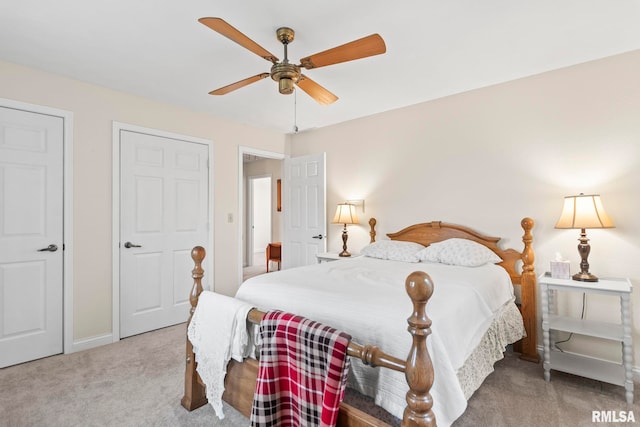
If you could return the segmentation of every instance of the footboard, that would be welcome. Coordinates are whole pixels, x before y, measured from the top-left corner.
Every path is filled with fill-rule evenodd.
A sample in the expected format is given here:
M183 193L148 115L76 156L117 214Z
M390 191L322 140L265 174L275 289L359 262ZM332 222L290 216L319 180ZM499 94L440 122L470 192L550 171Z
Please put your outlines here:
M409 388L406 398L407 402L401 426L426 426L433 427L437 424L432 410L433 402L430 392L434 377L433 367L427 348L427 338L431 331L431 322L426 313L426 305L433 292L433 282L425 272L413 272L406 278L405 286L413 305L413 312L407 320L409 332L412 336L412 345L406 360L399 359L384 352L375 346L350 343L348 350L349 356L358 358L371 367L378 367L404 372ZM259 362L248 358L243 364L233 361L228 365L223 399L246 416L250 416ZM205 387L197 373L193 348L187 337L186 344L185 392L181 402L187 410L193 410L207 403ZM340 409L338 425L354 427L367 426L381 426L380 421L369 415L343 402ZM192 255L195 265L192 274L194 281L190 296L191 308L190 322L202 290L202 279L203 275L202 262L205 256L205 249L199 246L192 249ZM255 309L249 312L248 319L254 323L259 323L265 313Z

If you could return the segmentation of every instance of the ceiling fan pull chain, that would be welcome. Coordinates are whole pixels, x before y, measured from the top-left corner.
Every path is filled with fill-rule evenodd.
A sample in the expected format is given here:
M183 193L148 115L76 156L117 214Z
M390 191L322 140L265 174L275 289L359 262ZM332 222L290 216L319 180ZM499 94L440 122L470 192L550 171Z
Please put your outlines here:
M293 129L294 133L298 133L297 118L297 90L294 90L294 124Z

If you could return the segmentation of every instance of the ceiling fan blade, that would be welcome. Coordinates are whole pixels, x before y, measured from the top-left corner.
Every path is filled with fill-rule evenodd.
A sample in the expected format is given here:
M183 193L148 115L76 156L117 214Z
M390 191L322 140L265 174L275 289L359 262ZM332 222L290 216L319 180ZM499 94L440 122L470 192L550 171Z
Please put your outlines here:
M381 54L386 52L386 46L384 41L379 34L373 34L362 38L342 45L301 59L300 66L308 69L317 68L367 57Z
M338 100L338 97L314 81L304 75L301 75L299 80L296 85L319 103L323 105L328 105L333 103Z
M210 95L223 95L263 79L269 77L269 73L262 73L242 80L209 92Z
M241 32L220 18L214 17L203 17L198 20L199 22L222 35L237 43L261 57L273 63L278 62L278 58L259 45Z

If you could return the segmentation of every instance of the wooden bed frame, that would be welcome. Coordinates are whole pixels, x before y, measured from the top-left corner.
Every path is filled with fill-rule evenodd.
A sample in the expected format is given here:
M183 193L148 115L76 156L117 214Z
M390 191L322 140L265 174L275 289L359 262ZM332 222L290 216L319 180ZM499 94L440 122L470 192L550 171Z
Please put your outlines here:
M413 305L413 311L408 319L408 331L412 336L412 345L406 360L399 359L384 352L375 346L358 344L353 342L349 345L348 354L373 367L387 368L404 372L409 388L406 398L407 402L401 426L437 426L432 410L433 402L430 393L434 375L431 359L427 349L427 338L431 331L431 321L426 314L426 305L434 290L434 285L427 273L417 271L406 277L405 286ZM487 246L504 260L500 264L509 274L514 286L520 286L520 307L527 336L513 346L521 354L520 358L537 363L540 359L537 350L536 289L536 276L534 270L534 252L532 246L532 229L535 222L530 218L525 218L520 222L524 232L522 239L524 246L522 253L511 248L504 250L498 247L499 238L484 236L466 227L437 221L412 225L396 233L386 234L392 240L410 241L426 245L455 237L473 240ZM245 416L250 417L259 363L253 359L246 359L242 364L232 360L228 365L223 399ZM187 337L186 345L185 394L181 401L182 406L191 411L207 403L205 388L198 374L192 345ZM352 427L369 427L387 425L371 415L343 402L340 409L338 425ZM190 321L202 290L204 248L197 246L191 251L195 266L192 272L194 283L190 294L191 312ZM265 313L254 309L249 312L248 320L258 324ZM371 241L375 242L375 217L369 220ZM518 267L522 263L520 274Z

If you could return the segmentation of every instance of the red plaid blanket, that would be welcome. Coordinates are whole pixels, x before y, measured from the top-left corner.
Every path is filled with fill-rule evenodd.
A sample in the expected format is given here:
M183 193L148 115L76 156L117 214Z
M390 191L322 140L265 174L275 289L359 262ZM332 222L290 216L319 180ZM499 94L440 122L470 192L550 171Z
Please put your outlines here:
M260 335L262 339L258 374L251 417L251 426L336 426L339 406L343 398L350 362L347 356L347 348L352 336L319 323L296 315L279 311L271 311L266 314L260 324Z

